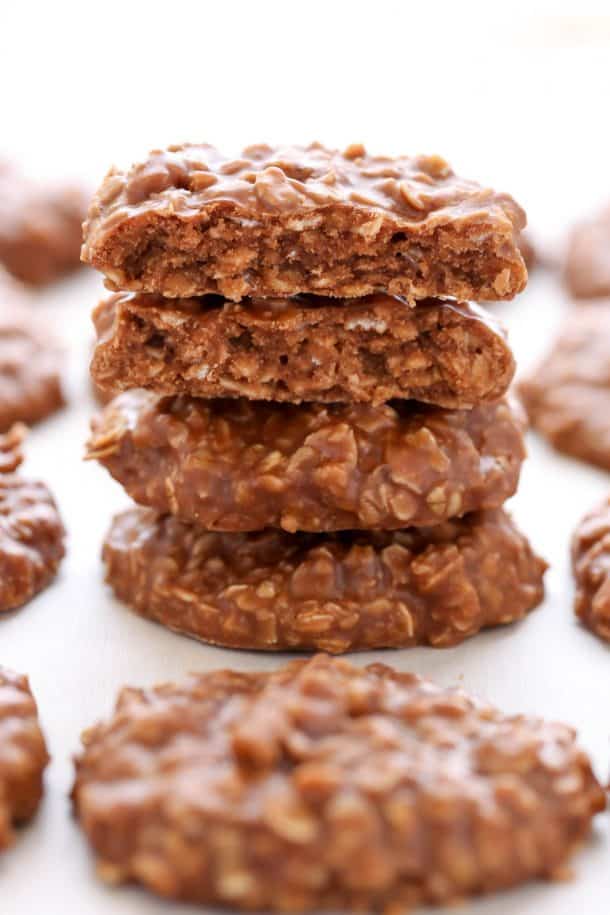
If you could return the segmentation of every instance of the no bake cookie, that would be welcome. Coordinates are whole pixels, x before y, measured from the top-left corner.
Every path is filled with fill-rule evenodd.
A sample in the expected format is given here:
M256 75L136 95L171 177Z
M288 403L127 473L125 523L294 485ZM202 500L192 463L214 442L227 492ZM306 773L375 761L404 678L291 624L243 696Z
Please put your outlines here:
M610 304L586 304L570 312L549 352L537 368L520 383L519 392L533 426L559 451L606 469L610 469Z
M599 504L582 519L574 533L572 541L572 565L576 583L575 606L576 614L583 624L604 640L610 642L610 497Z
M569 239L565 258L564 273L564 280L569 292L576 299L590 299L610 297L610 206L592 218L575 227Z
M24 301L18 287L4 284L0 275L0 432L5 432L16 422L34 423L45 418L64 405L61 375L63 357L59 347L45 323L32 307Z
M98 385L112 390L144 387L166 394L183 393L203 397L240 397L298 402L311 400L319 402L356 401L382 403L392 398L410 398L452 408L465 408L501 397L510 383L516 366L502 328L491 316L475 306L430 300L411 310L402 299L380 294L356 300L303 296L268 300L248 300L236 305L216 296L168 301L156 296L125 294L101 303L94 313L98 341L92 364L92 375Z
M49 759L44 738L38 722L37 708L27 678L0 666L0 851L9 846L14 838L14 826L25 822L33 816L39 805L43 791L43 773Z
M409 646L424 643L440 647L455 645L484 627L520 620L542 600L545 563L534 554L525 538L501 510L471 514L460 520L429 528L387 532L348 532L334 535L290 534L277 530L246 534L215 533L148 509L134 508L115 517L103 549L107 578L117 597L144 616L203 641L234 648L316 650L338 653L356 649Z
M81 188L67 186L48 186L30 181L9 164L0 162L0 262L16 277L30 285L43 285L79 266L83 219L86 213L86 198Z
M105 274L110 289L153 292L172 297L218 293L237 302L245 296L272 296L310 293L337 296L359 296L382 291L415 299L438 295L477 300L509 299L524 288L527 274L517 241L525 222L524 213L512 198L458 177L438 155L393 158L370 156L359 143L341 153L314 144L306 148L250 146L237 158L226 157L209 145L183 145L155 151L126 172L114 169L106 177L92 203L84 229L83 259Z
M204 400L185 397L161 398L144 390L120 394L93 422L87 457L99 460L137 502L197 523L209 530L246 531L278 526L288 531L327 531L353 528L388 529L435 524L477 509L498 507L515 492L524 455L524 418L521 409L504 401L466 411L447 411L399 401L379 406L364 404L275 404L242 400Z
M571 728L532 717L509 716L455 688L441 688L417 676L377 664L362 668L320 655L305 662L293 662L271 673L208 672L192 676L180 684L122 691L111 719L86 731L77 764L73 797L78 818L97 859L99 876L111 883L138 882L163 897L258 911L404 911L425 903L443 904L516 885L531 879L561 877L578 846L589 836L592 817L605 807L605 796Z
M20 447L23 435L23 429L15 428L8 434L0 437L0 613L16 609L26 603L51 582L63 557L65 532L53 498L45 484L27 479L15 472L21 461Z

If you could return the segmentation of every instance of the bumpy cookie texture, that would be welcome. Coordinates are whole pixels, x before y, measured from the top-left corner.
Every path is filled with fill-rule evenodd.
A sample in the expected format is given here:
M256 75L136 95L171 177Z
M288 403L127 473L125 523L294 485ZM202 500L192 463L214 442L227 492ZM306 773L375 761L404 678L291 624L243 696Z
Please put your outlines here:
M18 427L5 436L0 436L0 613L16 609L26 603L51 582L63 557L65 532L54 501L48 489L43 483L22 478L20 474L14 472L21 462L20 444L24 433Z
M94 314L98 342L92 364L92 375L99 386L115 390L143 387L167 394L183 393L201 397L244 397L277 401L358 402L383 403L393 398L412 399L452 408L468 408L478 403L496 400L507 390L514 373L514 360L501 325L476 306L429 300L412 310L403 299L380 294L359 299L333 299L312 296L244 301L238 305L215 296L169 301L153 295L117 295L99 305Z
M82 229L82 223L86 213L86 198L82 190L75 187L47 187L29 181L8 164L0 162L0 260L10 272L24 282L34 285L43 285L79 266Z
M0 432L6 432L16 421L32 424L45 418L64 405L64 399L61 380L62 352L43 321L23 299L19 287L4 283L0 274Z
M164 897L244 909L283 911L338 910L400 912L425 903L443 904L513 886L531 879L561 877L576 849L589 836L592 817L605 808L605 796L571 728L532 717L509 716L455 688L441 688L415 675L378 664L361 668L324 655L304 662L293 662L271 673L210 672L192 676L182 684L121 691L113 717L85 732L73 793L76 813L97 858L99 876L112 883L136 881Z
M527 274L516 240L525 223L524 213L512 199L457 177L438 155L392 158L369 156L361 145L353 145L341 154L314 143L307 148L251 146L238 159L227 158L209 145L185 145L154 152L127 172L111 170L94 199L84 229L83 259L105 273L108 288L159 293L171 297L219 293L235 302L246 296L272 296L310 293L337 296L361 296L381 290L413 299L439 295L476 300L510 299L525 286Z
M120 394L92 424L93 433L88 445L88 457L99 460L137 502L197 522L208 530L247 531L279 526L288 531L328 531L353 528L388 529L435 524L477 509L498 507L515 492L524 455L522 410L504 401L468 411L446 411L401 401L383 406L303 404L298 406L247 401L200 400L186 397L162 398L142 390Z
M9 846L14 838L13 827L30 819L38 808L43 792L43 773L49 759L44 738L38 722L37 708L26 677L19 675L0 666L0 851Z
M581 299L610 297L610 207L608 207L593 218L574 228L568 242L564 270L564 280L569 292L576 298Z
M534 372L519 384L519 392L532 424L557 450L610 471L610 303L583 305L569 314L548 354Z
M350 650L430 644L440 647L455 645L485 627L519 620L542 600L544 565L509 518L500 510L473 514L435 527L389 532L347 532L333 535L293 534L271 529L256 534L214 533L172 517L137 508L116 516L104 545L107 579L118 597L142 615L157 620L168 627L207 642L235 648L317 650L339 653Z
M590 629L603 640L610 642L610 497L597 506L583 518L575 531L572 542L572 566L576 583L575 612L584 625Z

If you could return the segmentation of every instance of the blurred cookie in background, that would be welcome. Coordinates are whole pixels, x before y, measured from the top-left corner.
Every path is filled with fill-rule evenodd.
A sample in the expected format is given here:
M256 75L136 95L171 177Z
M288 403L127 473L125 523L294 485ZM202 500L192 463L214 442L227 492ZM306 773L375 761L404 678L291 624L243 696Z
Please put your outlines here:
M53 580L64 555L65 530L52 495L44 483L24 478L17 470L22 460L21 448L26 429L18 424L0 439L0 613L17 609L27 603Z
M568 240L563 273L564 283L572 297L579 299L592 299L610 297L610 204L588 220L581 223L574 227Z
M49 760L45 739L39 724L37 707L27 677L0 666L0 852L10 846L14 839L14 827L31 819L40 804L43 792L43 774Z
M79 185L38 183L27 178L14 165L0 160L0 261L13 276L30 285L42 286L79 267L82 227L87 205L87 195Z
M537 248L529 231L525 231L520 233L518 241L518 247L528 270L528 273L530 271L539 265L539 254Z
M610 495L587 513L575 529L572 540L572 566L576 587L574 606L575 613L582 623L602 640L610 643Z
M610 471L610 299L603 302L583 305L569 313L547 355L531 374L519 383L518 390L532 425L556 450Z
M61 378L61 372L64 355L59 344L50 332L46 320L29 304L27 292L0 268L0 432L5 432L16 422L23 422L30 425L45 418L63 406L65 402Z

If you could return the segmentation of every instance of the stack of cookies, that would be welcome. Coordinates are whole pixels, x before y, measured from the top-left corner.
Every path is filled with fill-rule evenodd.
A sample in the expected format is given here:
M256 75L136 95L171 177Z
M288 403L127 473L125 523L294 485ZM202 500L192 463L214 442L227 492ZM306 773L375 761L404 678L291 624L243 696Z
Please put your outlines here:
M100 461L140 505L116 517L103 548L108 580L118 597L144 615L206 642L242 648L342 651L386 646L453 645L484 627L520 619L541 601L544 566L501 506L515 491L524 454L522 413L505 397L515 365L501 328L472 302L512 298L528 279L517 242L525 217L515 201L457 177L440 157L386 158L368 156L360 145L339 154L316 144L304 149L247 148L239 159L228 159L209 146L184 146L156 152L127 172L111 171L94 199L85 228L84 259L102 271L114 294L93 313L98 337L91 370L96 385L119 393L95 421L87 455Z

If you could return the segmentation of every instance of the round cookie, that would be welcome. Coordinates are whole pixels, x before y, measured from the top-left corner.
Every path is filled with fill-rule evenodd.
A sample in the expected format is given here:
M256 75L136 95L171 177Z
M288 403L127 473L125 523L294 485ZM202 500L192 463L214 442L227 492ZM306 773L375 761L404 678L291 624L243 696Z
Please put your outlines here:
M567 247L564 270L564 281L570 294L576 299L603 298L610 297L610 207L607 207L592 218L575 227L570 236Z
M65 531L54 500L45 484L25 479L13 472L22 460L19 450L22 434L21 430L13 430L6 436L0 436L0 613L16 609L29 601L52 581L65 552L64 545Z
M80 188L68 186L46 186L30 181L6 162L0 162L0 261L14 276L27 283L39 286L51 282L63 274L80 266L81 228L86 211L86 197Z
M557 450L610 471L610 302L584 305L570 312L548 354L531 374L519 384L519 393L532 425Z
M441 688L410 673L399 673L381 664L361 668L324 655L268 673L210 672L192 676L181 684L122 691L112 718L85 733L73 792L76 814L98 860L98 874L112 883L136 881L164 897L243 909L297 912L313 910L403 911L425 903L443 904L508 887L535 878L560 876L575 849L588 836L593 815L605 807L605 796L570 728L531 717L508 716L454 688Z
M399 401L385 405L273 404L243 400L204 400L186 397L161 398L144 390L120 394L93 423L93 434L88 446L88 458L97 458L137 502L200 524L205 530L246 531L278 526L290 532L356 529L394 529L435 524L483 508L498 507L515 492L525 451L523 440L524 419L521 409L502 401L464 411L447 411Z
M23 299L19 287L0 276L0 432L6 431L14 422L24 422L30 425L45 418L64 405L61 381L62 354L44 322L31 306Z
M159 516L151 510L135 508L116 516L103 548L108 580L118 598L140 613L184 634L227 647L272 650L322 650L337 654L349 650L429 644L440 647L455 645L484 627L520 620L542 600L545 563L534 554L527 541L502 510L477 513L430 528L385 532L346 532L333 535L290 534L274 529L249 534L209 532L170 516Z
M38 722L37 708L27 679L0 666L0 851L10 845L13 839L13 826L31 819L38 807L43 793L43 773L49 759L44 738Z
M574 608L576 614L583 624L603 640L610 642L610 496L593 509L581 520L574 533L572 541L572 566L576 584Z

